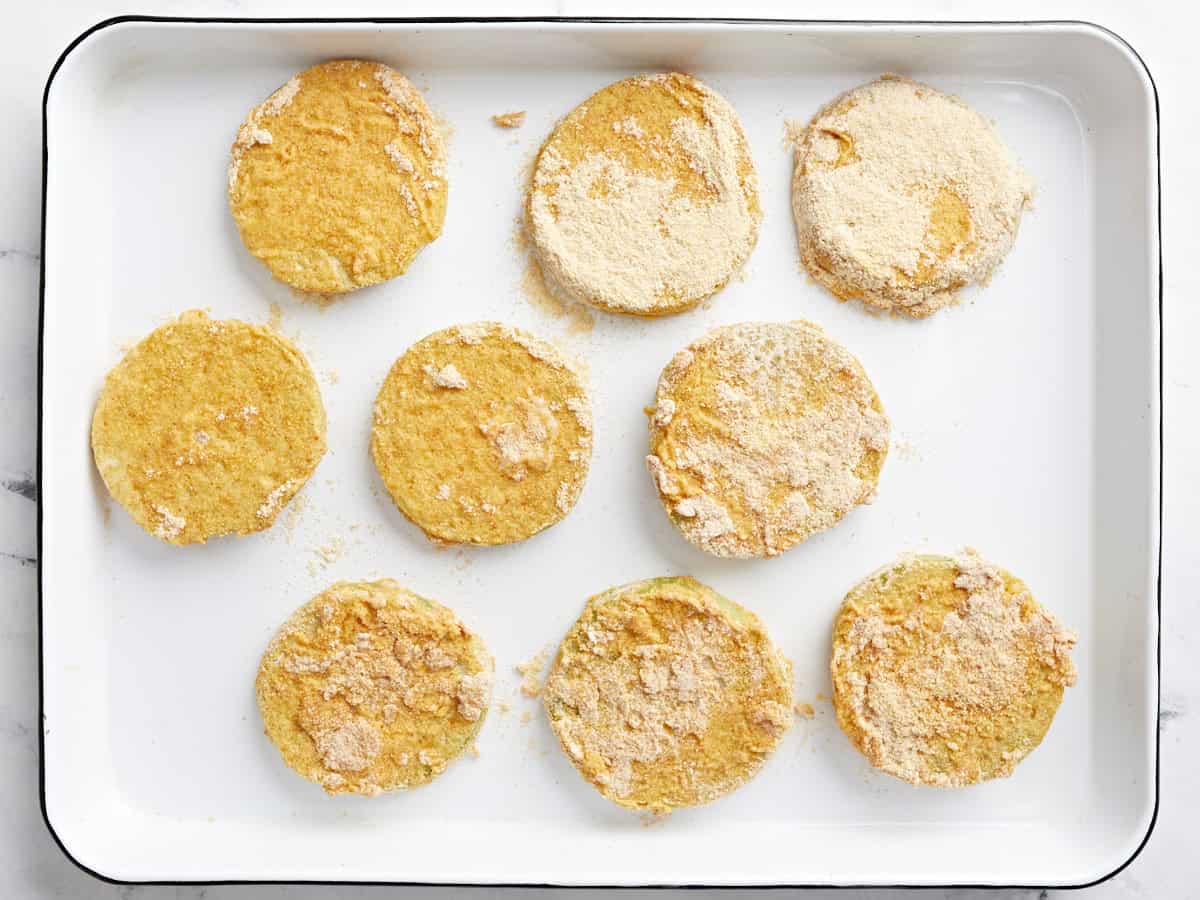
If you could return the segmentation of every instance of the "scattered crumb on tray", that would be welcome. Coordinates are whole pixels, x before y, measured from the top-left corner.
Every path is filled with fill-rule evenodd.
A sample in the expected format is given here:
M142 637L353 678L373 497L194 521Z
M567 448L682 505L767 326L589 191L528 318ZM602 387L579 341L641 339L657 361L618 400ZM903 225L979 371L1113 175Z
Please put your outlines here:
M517 186L520 188L523 198L531 186L538 156L540 147L535 145L528 150L525 157L522 162L521 166L517 168L516 173Z
M331 563L336 561L342 557L344 551L345 543L344 539L339 536L335 536L327 544L314 548L314 553L326 563Z
M790 150L796 147L802 140L807 129L806 123L796 120L784 120L784 131L783 144L786 149Z
M521 293L530 305L553 318L562 319L565 315L567 331L573 334L590 332L594 327L594 318L588 309L580 303L565 300L555 295L547 286L540 269L532 253L527 251L527 257L520 284Z
M590 311L584 304L558 296L547 285L532 249L523 216L517 216L514 220L514 228L511 240L514 250L526 258L519 287L522 295L529 304L552 318L559 319L566 317L567 333L578 334L593 331L595 321ZM525 177L526 182L531 177L532 167Z
M806 719L812 719L815 715L815 709L811 703L797 703L794 708L796 714Z
M455 134L455 129L453 123L448 119L439 113L434 113L434 119L438 129L441 134L448 150Z
M522 110L496 114L491 116L492 121L497 127L508 129L513 129L520 128L524 123L526 116L526 111Z
M319 569L324 569L341 559L345 550L345 541L342 537L338 536L332 538L327 544L311 548L315 560L310 561L307 568L310 576L315 576Z
M291 541L300 522L302 515L308 504L307 494L301 493L293 497L287 508L287 512L284 522L285 535L288 542Z
M515 668L518 674L523 675L520 691L524 696L532 698L539 696L542 687L541 678L542 671L545 665L551 649L548 644L537 654L525 662L518 664Z
M294 298L301 302L317 306L322 311L346 298L350 294L324 294L306 291L295 288L289 288L290 292Z

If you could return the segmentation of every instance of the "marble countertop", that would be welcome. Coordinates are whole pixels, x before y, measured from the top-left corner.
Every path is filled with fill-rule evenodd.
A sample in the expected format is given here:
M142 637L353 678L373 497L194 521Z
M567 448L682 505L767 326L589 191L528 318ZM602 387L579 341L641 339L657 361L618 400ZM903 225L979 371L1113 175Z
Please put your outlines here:
M467 3L319 2L268 0L145 0L137 7L105 0L63 0L8 6L1 38L0 116L8 136L0 145L0 423L0 758L0 897L275 898L354 898L384 895L483 895L485 891L301 886L134 887L106 885L81 871L57 849L41 818L38 796L36 465L38 302L41 172L41 102L46 75L65 46L90 24L123 13L252 17L323 15L551 14L803 16L812 18L1015 19L1086 19L1113 29L1139 50L1157 83L1161 106L1165 368L1165 502L1162 622L1161 795L1157 826L1144 851L1120 875L1084 892L1088 897L1155 898L1200 896L1200 857L1196 850L1194 810L1200 806L1200 781L1194 761L1200 739L1200 637L1200 556L1191 542L1200 537L1200 419L1196 412L1200 382L1200 354L1185 349L1200 330L1200 254L1197 249L1200 220L1200 120L1193 91L1198 85L1191 37L1200 22L1200 7L1184 3L1059 2L966 3L949 0L910 0L901 8L883 1L718 3L554 2ZM930 896L1047 897L1057 892L934 890ZM907 891L864 892L870 897L908 896Z

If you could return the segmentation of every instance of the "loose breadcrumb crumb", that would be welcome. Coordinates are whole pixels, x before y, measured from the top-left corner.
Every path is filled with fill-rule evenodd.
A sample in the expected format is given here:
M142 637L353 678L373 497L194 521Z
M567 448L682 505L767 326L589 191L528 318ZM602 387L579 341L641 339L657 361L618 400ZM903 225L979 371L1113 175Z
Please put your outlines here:
M339 536L335 536L327 544L311 548L312 552L323 569L342 558L345 550L345 540Z
M491 120L498 127L506 129L513 129L520 128L524 123L526 116L526 111L521 110L492 115Z
M515 668L518 674L523 676L520 691L525 697L534 698L540 695L542 684L541 675L552 647L547 646L533 657L525 662L518 664Z
M672 810L652 810L640 812L641 826L648 828L661 824L667 821L671 814Z
M785 149L790 150L794 150L802 141L807 130L807 123L795 120L784 120L784 127L783 144Z

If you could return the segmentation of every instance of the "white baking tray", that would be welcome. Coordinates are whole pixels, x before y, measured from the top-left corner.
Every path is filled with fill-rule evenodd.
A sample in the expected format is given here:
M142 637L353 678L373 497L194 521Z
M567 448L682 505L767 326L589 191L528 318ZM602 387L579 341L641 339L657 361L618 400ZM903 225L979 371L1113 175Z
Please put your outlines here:
M96 27L67 51L47 87L41 453L41 546L45 817L66 851L84 868L123 881L301 880L590 884L1081 884L1103 878L1131 859L1149 832L1155 813L1160 445L1157 105L1148 72L1121 39L1093 25L531 21L243 22L118 20ZM599 87L631 72L690 70L724 94L741 114L760 174L765 221L745 275L700 309L656 322L597 315L591 332L576 332L522 297L522 255L512 239L526 165L555 120ZM690 573L758 612L795 665L798 699L815 704L753 783L709 807L679 813L652 827L601 799L558 751L536 703L518 696L513 666L560 638L589 595L611 585L666 573ZM873 772L837 729L825 695L830 619L848 587L904 549L953 549L969 543L1018 573L1079 636L1079 675L1043 745L1008 779L958 791L917 789ZM817 321L861 358L892 416L894 442L875 503L774 561L724 562L695 551L667 522L644 469L645 405L670 354L718 323L798 317ZM992 285L926 322L893 320L838 303L799 271L789 203L790 158L784 120L805 120L830 96L885 71L904 73L960 94L991 118L1039 184L1035 207ZM87 435L96 391L123 346L189 306L261 323L273 302L322 377L331 449L303 494L305 509L258 536L181 549L148 538L109 502L91 461ZM224 199L227 150L243 114L299 68L341 55L379 58L411 76L452 130L446 231L402 277L323 311L294 298L242 249ZM595 393L596 445L590 480L567 520L524 544L498 549L436 550L392 508L367 455L371 402L389 365L413 340L448 324L488 317L507 320L553 338L588 361ZM260 729L251 680L267 637L291 610L334 579L386 576L452 605L491 645L502 678L478 748L430 786L392 797L331 799L286 769ZM490 114L528 109L523 130L496 130Z

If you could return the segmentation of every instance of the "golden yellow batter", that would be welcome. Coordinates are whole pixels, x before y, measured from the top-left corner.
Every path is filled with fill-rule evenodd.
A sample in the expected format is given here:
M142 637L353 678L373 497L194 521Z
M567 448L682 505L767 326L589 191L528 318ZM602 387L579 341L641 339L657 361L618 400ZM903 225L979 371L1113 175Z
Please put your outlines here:
M749 781L776 747L792 721L792 668L769 638L758 617L690 577L651 579L611 589L589 599L582 615L563 640L543 689L543 704L564 751L583 776L606 798L626 808L659 812L711 802Z
M1033 185L988 121L961 100L911 80L889 75L840 95L817 113L796 144L793 204L802 263L812 276L841 299L860 298L871 306L922 318L954 301L957 290L967 284L985 283L1014 242L1021 214L1031 203Z
M447 191L445 146L433 117L419 92L400 74L381 64L356 60L338 60L317 65L297 75L250 112L233 145L228 180L230 206L245 246L280 280L302 291L336 295L402 275L421 248L441 235Z
M386 579L373 582L340 582L313 598L287 620L266 648L256 679L256 693L266 732L289 767L331 793L377 794L383 791L421 786L438 775L473 742L482 726L490 701L494 664L483 642L463 625L451 611Z
M325 452L326 416L314 373L297 347L271 329L233 320L217 321L195 309L157 329L130 350L108 374L94 412L91 439L95 463L110 493L145 531L173 544L192 544L226 533L243 535L266 529L310 476Z
M627 78L603 88L562 119L544 143L536 163L526 205L528 227L541 270L551 290L608 311L643 316L658 316L684 311L720 290L747 258L756 241L760 214L755 170L738 116L726 101L697 79L678 73Z
M1068 654L1077 638L1036 602L1023 582L968 550L958 556L908 555L870 576L848 594L834 623L832 661L833 699L839 725L854 744L878 769L910 783L954 787L1012 774L1016 765L1041 742L1062 700L1064 687L1075 684L1076 669Z
M491 545L520 541L561 520L576 503L588 470L592 443L591 404L580 376L555 345L520 330L491 321L449 327L417 342L392 366L376 400L371 452L377 468L398 509L430 536L441 541Z
M676 355L662 372L650 418L650 452L646 461L662 502L671 519L689 541L712 554L724 557L762 557L778 555L816 532L833 526L855 506L872 500L888 448L889 423L873 386L857 359L814 324L800 321L788 323L745 323L717 328Z

